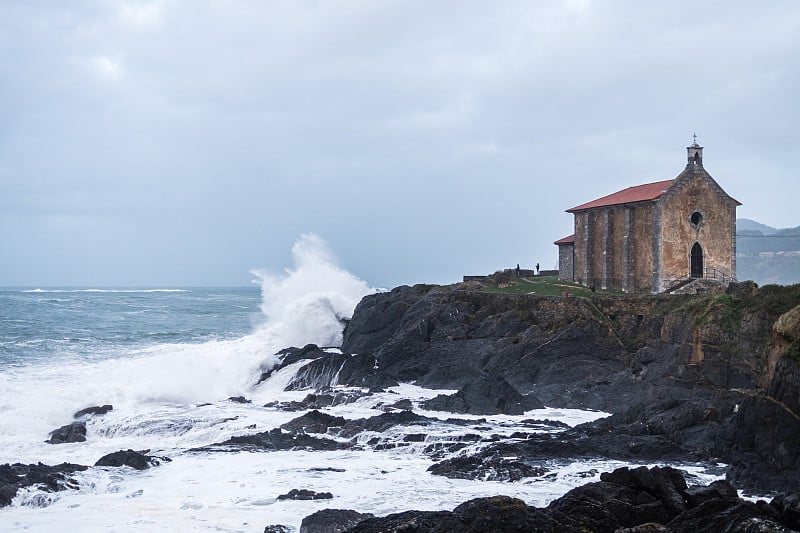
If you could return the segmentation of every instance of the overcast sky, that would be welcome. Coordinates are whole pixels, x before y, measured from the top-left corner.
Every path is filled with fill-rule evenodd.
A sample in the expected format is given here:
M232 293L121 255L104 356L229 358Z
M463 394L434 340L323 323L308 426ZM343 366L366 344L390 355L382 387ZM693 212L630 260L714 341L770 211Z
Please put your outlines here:
M558 250L551 242L572 233L572 217L563 210L631 185L673 178L683 169L693 131L705 149L704 166L728 193L743 203L737 215L778 227L799 225L800 2L588 0L495 2L343 0L325 1L0 1L0 285L158 286L247 285L252 267L277 272L291 264L290 247L302 233L313 232L325 239L344 267L376 287L419 282L454 282L464 274L483 274L514 265L555 267Z

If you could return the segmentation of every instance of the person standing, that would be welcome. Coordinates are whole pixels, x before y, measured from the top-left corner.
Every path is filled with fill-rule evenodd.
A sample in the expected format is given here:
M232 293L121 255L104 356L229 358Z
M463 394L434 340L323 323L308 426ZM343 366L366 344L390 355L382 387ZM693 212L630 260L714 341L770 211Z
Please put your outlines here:
M538 276L539 274L540 266L538 262L537 262L535 266L536 270L536 275Z

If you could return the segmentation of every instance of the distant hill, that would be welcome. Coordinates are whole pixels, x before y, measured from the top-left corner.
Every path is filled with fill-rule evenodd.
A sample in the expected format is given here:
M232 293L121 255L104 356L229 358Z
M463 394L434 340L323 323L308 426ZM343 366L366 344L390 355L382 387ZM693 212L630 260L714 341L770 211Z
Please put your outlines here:
M740 218L736 220L737 226L737 233L745 233L757 232L766 235L771 235L779 230L775 228L750 219Z
M782 229L777 230L772 236L800 236L800 226Z
M789 228L778 229L749 219L737 219L737 279L742 280L752 280L760 285L771 284L791 284L800 283L800 226Z

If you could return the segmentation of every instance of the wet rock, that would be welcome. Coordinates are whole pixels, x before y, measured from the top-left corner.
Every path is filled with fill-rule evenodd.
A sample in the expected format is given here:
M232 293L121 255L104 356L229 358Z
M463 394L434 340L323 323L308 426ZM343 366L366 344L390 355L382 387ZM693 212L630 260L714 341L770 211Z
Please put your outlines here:
M459 456L431 465L427 470L435 475L439 475L453 479L466 479L492 481L500 481L515 482L528 477L541 477L549 471L545 468L538 466L531 466L516 460L499 457L493 457L485 459L474 456Z
M387 408L403 410L413 410L413 405L410 399L402 399L398 401L384 406L382 407Z
M316 394L312 393L307 395L301 402L305 407L307 409L317 409L332 406L334 401L334 396L331 394L322 393Z
M262 406L266 408L271 408L278 409L284 411L291 412L306 411L309 407L302 402L295 401L283 402L274 401L272 402L268 402Z
M403 320L407 312L418 303L419 299L428 293L434 287L430 285L417 285L413 287L403 286L392 289L389 293L384 293L365 296L358 304L349 323L343 332L343 351L347 353L372 353L385 343L399 330L404 328Z
M294 533L296 529L290 526L282 525L269 525L264 528L264 533Z
M738 494L735 488L729 482L722 480L717 480L706 486L694 485L687 488L683 493L688 503L693 507L699 506L707 501L712 500L725 499L738 500Z
M323 357L328 353L315 344L308 344L301 348L289 348L281 351L276 354L280 356L280 366L281 368L292 364L301 360L312 360Z
M326 353L324 357L316 359L299 369L292 381L287 385L286 390L294 390L313 389L318 390L336 385L344 385L352 387L361 387L369 389L380 389L397 385L397 380L379 373L376 360L372 355L354 354L350 355L330 353Z
M351 420L347 421L343 428L339 433L340 436L349 438L365 431L369 431L381 433L392 427L399 425L427 425L438 420L431 418L422 416L409 411L398 411L396 412L388 412L368 418Z
M339 427L344 426L347 421L342 417L338 417L334 416L314 410L307 413L286 423L281 426L284 430L295 432L316 433L326 433L330 427Z
M789 527L800 531L800 490L792 493L779 495L774 498L770 504L776 511L782 523Z
M277 500L284 500L288 499L293 500L309 500L332 499L333 495L329 492L316 492L305 489L292 489L286 494L278 495Z
M274 373L289 365L305 359L312 360L317 358L324 357L327 353L314 344L308 344L302 348L292 347L280 351L276 354L279 358L279 362L272 367L263 371L260 376L257 384L261 383L270 377Z
M525 426L542 430L553 429L569 429L572 427L567 424L563 422L546 419L541 420L539 419L526 419L519 422L519 424Z
M568 533L648 533L663 532L678 533L699 532L724 533L789 532L789 525L777 521L779 502L769 506L762 502L753 504L731 496L727 486L720 483L704 492L708 498L697 506L693 506L690 499L685 500L680 496L687 491L685 480L675 468L651 468L621 469L602 474L600 482L590 483L572 490L545 508L530 507L520 500L506 496L473 499L458 506L452 511L410 511L362 520L350 529L351 533L418 532L506 532L553 531Z
M547 531L573 531L557 528L558 524L544 514L538 520L531 516L531 509L522 500L506 496L495 496L471 500L460 505L452 511L409 511L363 520L347 532L352 533L409 532L456 532L463 533Z
M252 401L243 396L233 396L226 399L229 401L235 403L244 404L248 404L252 403Z
M335 441L331 439L314 437L303 433L283 432L279 427L268 431L251 435L232 437L226 441L198 449L198 451L208 451L220 447L245 449L256 448L270 451L302 449L307 450L321 450L330 451L351 448L351 443Z
M687 509L687 505L684 499L683 494L687 488L686 482L680 471L670 467L641 467L632 469L626 467L617 469L610 473L601 474L601 482L608 483L613 483L653 495L658 498L669 515L675 515Z
M100 466L117 467L128 466L138 470L144 470L153 466L157 466L164 462L168 462L172 460L166 457L146 455L149 450L139 452L129 449L115 452L106 455L100 458L95 464L95 466Z
M530 409L543 408L543 404L533 397L522 395L501 376L497 375L486 375L467 383L453 395L440 395L421 404L423 409L482 415L504 414L519 415Z
M458 506L452 511L454 515L458 517L461 522L469 525L469 531L518 531L526 529L529 522L529 516L528 507L522 500L506 496L493 496L495 497L473 499Z
M86 441L86 435L87 431L85 422L79 421L60 427L49 434L49 438L45 442L52 444L83 442Z
M272 407L287 411L298 411L312 409L318 409L355 402L359 399L374 394L370 391L365 392L359 389L341 391L310 393L302 401L278 402L271 402L264 405L264 407Z
M106 404L102 406L94 406L85 408L78 411L74 414L74 418L78 419L88 415L101 415L105 414L110 411L113 410L113 406L109 404Z
M668 531L664 525L656 523L648 523L628 528L622 528L618 529L613 533L659 533Z
M71 477L73 473L86 470L87 466L65 463L54 465L32 464L26 465L17 463L0 465L0 507L8 506L21 488L35 486L46 492L54 492L78 488L78 483Z
M316 512L303 518L300 528L300 533L341 533L349 530L361 521L375 516L369 513L359 513L352 510L330 509L326 509Z
M719 533L725 533L788 532L793 530L783 526L766 514L755 504L741 500L733 500L725 498L709 500L679 515L666 524L670 533L694 533L698 532Z
M333 384L370 387L412 381L423 387L458 389L457 394L438 398L428 407L460 411L519 412L518 398L497 406L497 395L485 394L486 405L471 406L465 397L469 387L488 376L500 376L519 393L533 392L549 406L598 409L620 415L606 426L583 430L585 451L574 441L562 446L536 438L528 439L532 457L553 448L561 458L571 451L585 457L595 450L602 457L645 461L704 460L731 464L729 481L751 491L794 490L800 471L800 417L800 361L791 356L799 340L800 292L796 287L733 288L729 294L714 296L603 296L575 299L493 294L420 284L362 298L345 330L341 355L320 352L298 374L294 387L319 389Z

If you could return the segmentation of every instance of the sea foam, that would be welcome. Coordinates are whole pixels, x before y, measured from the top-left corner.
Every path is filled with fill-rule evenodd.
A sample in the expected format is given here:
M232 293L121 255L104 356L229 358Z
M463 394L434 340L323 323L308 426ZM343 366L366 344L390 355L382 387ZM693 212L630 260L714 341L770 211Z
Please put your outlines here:
M90 362L75 360L34 367L10 368L0 374L0 463L20 461L22 455L38 461L37 453L53 453L51 445L41 445L48 432L70 421L72 413L85 406L111 403L118 409L135 411L159 404L187 405L224 399L230 396L245 395L256 382L261 371L274 365L276 352L286 347L314 343L324 346L338 346L341 341L343 319L349 319L355 306L364 295L374 291L362 280L340 268L322 239L315 234L303 234L292 248L294 264L281 275L270 275L262 271L254 271L261 286L263 318L250 334L227 340L211 340L200 343L161 343L139 348L123 348L103 360ZM178 289L144 289L145 292Z

